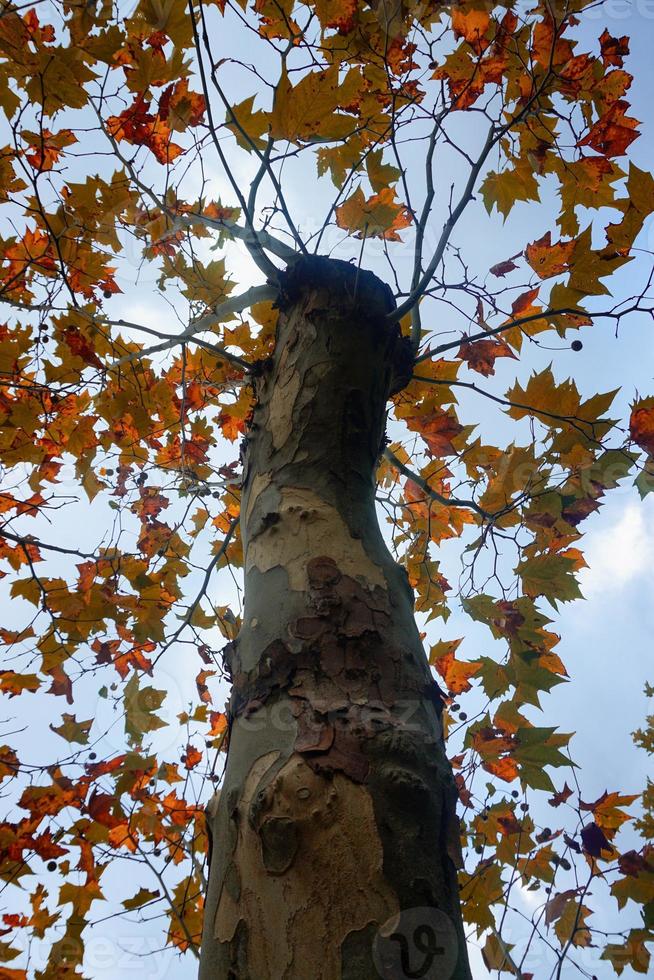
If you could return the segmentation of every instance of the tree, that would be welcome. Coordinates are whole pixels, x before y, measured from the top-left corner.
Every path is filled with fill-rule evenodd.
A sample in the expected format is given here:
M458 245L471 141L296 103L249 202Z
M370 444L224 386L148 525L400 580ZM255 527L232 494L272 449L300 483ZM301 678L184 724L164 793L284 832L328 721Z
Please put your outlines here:
M570 736L538 720L542 695L568 678L547 611L579 597L582 528L609 491L631 476L645 497L654 477L654 397L635 397L626 429L608 414L617 392L582 394L585 382L563 378L558 352L581 352L586 335L652 316L651 259L638 236L654 206L653 176L623 159L639 132L629 110L628 38L597 30L587 0L562 4L362 2L355 0L142 0L127 6L73 2L4 4L0 16L0 101L8 126L0 158L4 223L0 294L7 321L0 329L0 550L11 598L0 683L10 713L30 724L9 724L0 769L11 811L2 825L2 878L8 884L4 960L17 959L20 930L48 946L47 956L0 970L5 978L89 976L84 947L106 899L113 915L167 915L169 945L199 957L202 978L471 977L465 937L481 941L486 968L526 978L534 945L547 949L555 978L591 944L615 972L648 970L654 902L651 784L641 797L617 787L588 803L567 747ZM471 641L442 638L433 624L455 605L468 615ZM526 939L510 942L518 889L546 893L529 911ZM602 887L627 911L619 924L590 917L606 910ZM458 543L462 574L453 588L440 567ZM232 687L225 712L217 701L221 677ZM640 800L639 839L625 835ZM626 288L623 267L631 261L637 288ZM651 750L651 723L635 740ZM40 878L48 867L59 901Z

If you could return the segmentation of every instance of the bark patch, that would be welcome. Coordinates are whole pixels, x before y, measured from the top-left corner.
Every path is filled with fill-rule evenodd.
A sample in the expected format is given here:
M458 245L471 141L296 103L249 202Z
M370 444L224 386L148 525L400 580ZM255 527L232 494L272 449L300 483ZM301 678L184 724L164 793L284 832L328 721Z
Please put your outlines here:
M250 975L260 980L334 980L341 975L341 945L352 931L364 930L372 922L379 925L398 910L397 899L382 875L383 855L369 791L338 773L332 779L315 773L299 755L292 756L267 786L255 809L254 820L249 820L245 812L251 804L244 794L239 805L239 834L235 857L241 872L241 893L238 903L223 889L217 911L214 933L217 939L230 943L239 929L248 937L247 962ZM247 780L250 794L255 783L260 784L260 765L255 776Z
M271 522L270 515L263 515L259 524L252 528L246 554L246 572L254 566L264 573L274 567L281 566L286 570L290 589L305 592L310 586L307 564L313 556L324 556L332 559L343 574L385 588L386 584L383 570L368 557L361 541L353 538L343 518L336 509L315 493L307 489L285 487L281 491L275 522Z

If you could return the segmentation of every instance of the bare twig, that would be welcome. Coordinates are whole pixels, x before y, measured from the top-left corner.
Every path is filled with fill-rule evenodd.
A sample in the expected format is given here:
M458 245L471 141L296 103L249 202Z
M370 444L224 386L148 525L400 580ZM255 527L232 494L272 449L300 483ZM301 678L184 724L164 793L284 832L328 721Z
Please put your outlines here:
M470 500L448 497L439 493L432 488L426 480L403 464L388 446L384 451L385 458L406 477L411 480L422 489L429 498L448 507L464 507L473 510L486 520L493 520L495 516L482 508L474 500Z
M147 356L168 350L178 345L185 343L196 334L209 329L216 324L222 322L233 314L241 311L259 302L276 298L278 292L276 287L267 284L253 287L243 293L225 300L217 306L212 313L203 316L194 321L180 334L152 347L131 353L108 365L109 369L114 369ZM219 345L211 345L211 351L229 361L237 364L246 371L251 370L252 365L243 359L227 351Z

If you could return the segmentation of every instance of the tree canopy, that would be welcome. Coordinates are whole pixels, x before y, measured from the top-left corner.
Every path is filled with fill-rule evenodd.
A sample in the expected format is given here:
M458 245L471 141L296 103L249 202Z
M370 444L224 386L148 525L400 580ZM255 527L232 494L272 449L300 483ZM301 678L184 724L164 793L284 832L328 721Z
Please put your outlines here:
M6 814L0 828L3 929L1 978L94 976L84 956L91 925L106 916L164 916L161 944L198 955L208 848L202 808L221 777L227 735L221 650L241 624L240 461L253 403L253 384L274 345L280 272L306 254L338 254L388 281L412 366L405 385L393 396L378 475L378 499L394 554L406 569L443 698L457 785L465 860L460 879L464 920L489 969L529 978L529 957L541 945L554 978L591 943L616 972L647 973L654 920L653 789L613 784L597 799L588 799L566 734L548 725L546 694L569 677L556 645L559 605L579 598L585 522L621 482L634 482L643 498L654 488L654 395L633 395L628 418L611 408L625 377L606 393L570 377L592 331L618 332L626 320L652 316L654 268L641 232L654 207L654 177L628 159L640 125L630 112L629 40L587 15L591 2L417 2L406 0L166 0L3 3L0 14L0 103L4 116L0 155L0 466L0 573L9 602L2 627L0 769ZM474 640L443 638L453 608L466 611ZM651 717L635 738L648 753L654 751ZM30 962L25 936L47 954ZM639 285L624 289L627 262Z

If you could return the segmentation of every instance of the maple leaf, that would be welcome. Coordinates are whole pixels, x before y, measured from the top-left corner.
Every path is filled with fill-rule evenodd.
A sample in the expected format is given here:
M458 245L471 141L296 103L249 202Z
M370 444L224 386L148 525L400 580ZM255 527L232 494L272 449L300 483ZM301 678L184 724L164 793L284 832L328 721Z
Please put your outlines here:
M202 94L189 91L188 79L184 78L167 87L160 96L158 110L158 118L169 124L172 131L182 132L190 126L193 127L199 125L203 118L206 110L206 101Z
M539 291L539 287L537 287L521 294L512 304L512 315L516 318L525 314L533 309L533 301L537 298Z
M58 734L67 741L82 744L88 744L89 738L89 732L93 723L93 719L78 722L74 714L63 713L62 718L62 724L57 727L50 723L50 729Z
M14 749L6 745L0 746L0 781L8 777L12 777L16 776L20 768L20 764L18 756Z
M471 689L469 679L479 672L481 668L480 662L462 662L457 660L455 654L458 647L461 643L461 639L449 641L442 641L431 648L429 663L434 666L444 680L448 690L454 694L462 693Z
M613 838L621 825L631 819L621 807L630 805L637 799L639 795L625 795L617 792L609 793L605 791L598 799L590 803L580 801L580 810L591 812L595 819L596 824L600 827L609 839Z
M152 890L142 887L130 898L122 901L123 907L129 911L141 908L157 899L161 895L158 889Z
M625 115L630 106L626 101L621 99L614 102L604 114L592 127L585 137L578 141L577 146L588 146L607 157L611 157L623 155L629 146L640 134L635 131L639 121Z
M654 455L654 396L636 401L632 406L629 424L630 437L642 449L650 455Z
M163 119L148 112L150 104L142 95L138 95L131 106L116 116L109 117L106 121L107 131L116 142L126 141L134 145L142 145L148 147L160 163L167 164L176 159L184 150L171 140L171 130Z
M75 326L70 326L65 329L63 336L64 341L71 353L80 358L87 364L98 368L102 368L102 363L98 357L91 342L81 334L80 330Z
M69 129L61 130L55 134L44 128L40 133L33 133L24 130L21 134L23 141L27 143L30 149L25 152L25 157L33 168L39 172L43 172L51 170L62 154L63 150L67 147L77 143L77 136Z
M154 713L164 703L166 692L149 686L141 688L137 674L133 673L124 690L125 718L125 730L132 740L138 742L144 734L164 727L167 723Z
M551 232L547 232L542 238L528 245L525 251L525 257L532 268L542 280L559 274L567 270L576 245L576 241L565 242L559 242L553 245L551 243Z
M228 724L228 720L226 715L222 712L210 711L210 728L209 735L214 736L220 736L227 732Z
M358 6L357 0L315 0L315 10L323 28L334 28L342 35L346 35L354 28Z
M337 224L358 238L381 238L391 241L401 241L398 231L410 226L412 219L405 206L395 200L395 190L386 188L366 199L362 189L358 187L356 191L341 205L336 208Z
M494 265L489 269L490 273L496 277L504 277L512 271L516 270L519 266L515 263L514 259L518 257L521 253L517 253L516 255L509 259L503 261Z
M465 338L456 356L467 362L469 368L487 377L494 374L494 365L496 358L501 357L515 358L515 355L508 345L502 339L485 339L472 342Z
M629 39L626 35L619 38L611 36L606 27L599 39L601 48L601 54L602 60L605 66L610 65L622 67L624 58L629 54Z
M490 25L490 16L487 11L472 9L466 10L456 6L452 11L452 26L455 37L464 39L473 49L476 53L480 54L489 46L490 40L484 37Z
M204 704L210 704L212 700L207 683L206 682L208 677L215 676L216 671L208 670L201 670L196 677L196 685L200 699Z
M573 791L569 788L566 781L563 789L555 793L552 797L548 799L548 803L553 807L557 807L566 802L572 794Z
M182 757L185 767L188 770L195 768L202 759L202 752L197 749L189 743L186 748L185 752Z
M624 907L627 901L631 900L645 906L654 901L654 871L653 850L651 845L647 843L640 854L629 852L619 858L619 865L624 877L615 880L611 887L611 892L616 899L620 908Z
M43 43L50 44L55 42L55 28L51 25L41 24L36 10L31 9L26 11L23 17L23 22L31 39L37 43Z
M442 456L453 455L457 452L452 441L462 432L463 428L457 420L452 412L434 409L431 413L423 415L408 415L403 418L410 430L419 432L429 448L430 453L434 456Z
M634 972L646 975L649 971L650 959L650 952L645 944L650 938L650 933L646 930L632 929L626 938L618 943L608 943L602 952L601 959L608 960L617 975L621 975L626 967L630 967Z
M354 131L356 124L353 117L337 110L355 109L361 96L361 75L354 69L350 69L343 80L339 79L339 67L335 64L321 71L312 71L303 76L294 87L284 69L278 84L273 109L270 117L271 135L276 139L285 139L291 142L304 142L320 139L343 139Z
M582 827L581 834L584 850L593 857L600 858L604 852L610 853L614 850L602 830L594 821Z
M522 561L516 568L516 573L521 576L525 593L531 597L545 596L555 607L556 600L569 601L582 596L574 574L578 564L575 556L563 554L543 554Z
M11 697L17 696L25 691L34 692L40 688L41 682L37 675L33 674L20 674L12 670L0 672L0 691L7 694Z
M379 194L400 178L401 174L400 170L396 167L390 164L386 164L382 163L383 150L377 150L369 153L366 158L366 170L374 193Z
M7 292L21 294L30 295L27 286L27 276L28 272L44 274L49 277L53 274L56 268L52 246L49 235L39 230L33 230L27 229L22 239L9 245L4 251L4 258L8 263L7 268L0 271L0 278L5 280Z
M495 207L506 219L517 202L538 199L538 184L534 181L531 172L527 175L516 168L512 170L507 169L501 172L492 171L488 173L480 187L480 191L487 211L490 215Z
M587 906L582 904L575 893L570 894L565 892L566 898L560 911L557 908L556 920L554 929L561 946L565 947L568 943L577 947L585 947L591 945L592 941L591 931L586 924L586 920L591 913L591 909Z

